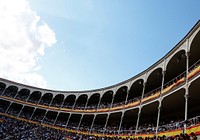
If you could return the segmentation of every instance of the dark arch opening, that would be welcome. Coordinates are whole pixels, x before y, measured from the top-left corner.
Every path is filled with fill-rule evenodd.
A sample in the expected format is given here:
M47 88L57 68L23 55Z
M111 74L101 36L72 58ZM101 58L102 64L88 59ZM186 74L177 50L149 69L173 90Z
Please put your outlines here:
M7 88L6 89L3 95L14 98L18 91L18 88L15 86L10 86Z
M53 98L52 105L50 106L61 107L62 104L64 100L64 95L63 94L59 94L57 95Z
M11 103L11 102L1 99L0 100L0 112L5 113Z
M185 76L186 66L186 59L185 52L186 51L182 50L178 52L170 59L170 60L167 65L165 79L165 83L164 81L165 85L167 83L169 85L174 83L175 81L176 83L176 80L181 78Z
M80 125L79 130L86 132L89 132L91 127L94 116L95 115L84 115Z
M106 114L97 114L96 118L95 119L94 124L92 128L91 132L103 133L105 129L104 128L106 121L108 115Z
M39 91L36 91L32 92L32 93L27 101L33 103L38 103L41 97L42 93Z
M164 131L168 130L173 129L183 128L183 124L182 127L179 122L184 121L185 107L185 100L184 96L185 92L185 89L181 89L165 97L162 101L162 105L160 115L159 131ZM171 127L166 127L169 123ZM178 125L180 126L175 126Z
M46 112L46 110L37 108L34 112L33 117L32 115L32 120L40 122L42 121Z
M27 119L31 119L30 118L33 113L34 109L34 107L26 106L24 106L20 114L20 117Z
M108 91L104 93L101 99L100 103L99 108L105 108L110 107L112 101L113 95L113 91Z
M106 133L109 134L117 134L118 132L120 123L122 112L116 112L118 113L114 113L110 114L108 121L108 123L106 129Z
M141 114L139 122L138 133L155 133L155 129L154 128L156 127L157 119L158 110L159 102L157 101L154 102L144 106L143 108L142 106L141 113Z
M200 58L200 54L199 56L200 52L200 30L194 38L191 44L190 52L189 63L189 67L190 67L196 63L198 63L199 65L200 61L199 63Z
M52 111L48 111L44 119L44 123L51 124L53 125L58 113L59 112Z
M160 91L161 90L162 80L163 75L162 74L162 68L158 68L154 70L149 76L147 80L147 82L145 88L144 96L151 96L151 95L156 93Z
M124 115L121 127L121 132L124 134L134 134L136 126L136 124L138 116L139 109L137 108L135 109L127 110L124 114Z
M140 80L135 81L132 85L129 92L128 98L128 102L131 102L135 100L139 100L140 99L142 95L143 87L144 80L142 79L138 79Z
M77 109L84 109L87 101L88 97L86 94L82 94L84 95L79 96L77 100L74 108Z
M70 117L69 122L67 126L67 128L71 129L75 129L76 130L78 126L82 115L80 114L72 114Z
M116 93L114 97L113 103L113 107L125 104L125 102L127 95L127 88L128 90L127 86L122 86L124 87L119 88Z
M53 94L51 93L45 93L42 97L39 104L44 105L49 105L50 104L53 97Z
M0 83L0 95L3 93L6 87L6 84L5 84L1 82Z
M100 94L98 93L96 93L92 95L91 96L88 101L87 109L97 109L98 104L100 99Z
M18 93L16 97L16 99L17 99L21 100L26 101L30 93L30 90L28 89L21 89Z
M200 116L200 105L199 107L200 99L200 93L199 95L200 87L200 78L197 79L191 83L191 85L189 87L189 91L188 106L188 117L189 119L193 117Z
M70 114L68 113L61 113L63 112L59 113L59 115L55 124L57 126L65 127Z
M63 107L68 108L70 108L70 110L73 106L75 102L76 96L74 95L71 95L67 96L64 102L64 103Z
M17 115L19 114L21 109L22 109L22 105L21 104L13 103L12 103L7 112L7 113L15 116L19 116Z

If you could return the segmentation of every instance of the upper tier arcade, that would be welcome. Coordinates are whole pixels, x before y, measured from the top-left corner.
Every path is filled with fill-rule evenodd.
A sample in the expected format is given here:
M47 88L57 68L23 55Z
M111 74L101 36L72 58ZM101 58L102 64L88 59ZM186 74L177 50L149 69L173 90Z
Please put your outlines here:
M53 125L59 125L61 120L67 124L63 126L66 127L71 124L76 124L77 131L86 121L90 128L90 133L93 129L92 128L98 124L104 133L107 127L116 126L119 132L126 126L130 125L131 129L134 130L135 135L137 135L140 127L143 124L140 124L141 120L144 122L149 122L154 121L156 134L158 133L159 121L167 118L161 116L161 113L168 115L168 111L172 117L174 113L183 114L181 119L187 120L191 112L200 111L199 105L200 97L196 92L199 88L200 56L200 20L189 32L173 49L162 58L144 71L133 77L116 85L94 90L80 91L60 91L44 89L26 85L0 78L0 106L4 113L14 112L14 116L21 117L25 114L26 118L32 120L39 120L43 123L49 123ZM189 96L198 99L192 105L188 107ZM176 106L176 110L175 107L168 104L173 102ZM165 111L163 113L161 107L163 107ZM127 120L134 118L131 122Z

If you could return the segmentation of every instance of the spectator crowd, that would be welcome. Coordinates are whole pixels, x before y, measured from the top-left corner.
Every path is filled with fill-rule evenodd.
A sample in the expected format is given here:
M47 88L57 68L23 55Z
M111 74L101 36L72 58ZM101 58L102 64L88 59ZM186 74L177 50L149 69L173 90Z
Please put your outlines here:
M155 140L156 138L155 137L151 137L141 138L142 137L136 138L131 138L130 136L126 138L122 138L119 134L119 136L112 136L112 134L109 138L107 134L103 137L91 135L87 135L81 134L74 132L68 132L52 128L47 127L40 124L35 124L16 119L11 118L6 116L0 115L0 139L3 140ZM197 136L193 133L189 134L191 135L186 134L182 134L171 137L161 136L163 137L158 137L157 136L157 140L197 140ZM192 122L188 122L189 125Z

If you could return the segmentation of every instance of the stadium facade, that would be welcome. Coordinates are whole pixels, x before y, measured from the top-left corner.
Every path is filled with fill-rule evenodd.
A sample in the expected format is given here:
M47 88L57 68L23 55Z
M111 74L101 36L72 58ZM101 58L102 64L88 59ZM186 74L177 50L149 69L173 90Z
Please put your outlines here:
M144 71L129 79L118 84L100 89L84 91L60 91L43 89L18 83L1 78L0 81L0 114L32 123L40 124L52 128L65 130L68 132L73 132L94 135L104 136L141 137L153 137L154 135L161 136L159 135L173 136L182 133L189 133L193 132L200 135L200 123L199 119L200 111L200 53L200 20L177 45L169 52L166 55Z

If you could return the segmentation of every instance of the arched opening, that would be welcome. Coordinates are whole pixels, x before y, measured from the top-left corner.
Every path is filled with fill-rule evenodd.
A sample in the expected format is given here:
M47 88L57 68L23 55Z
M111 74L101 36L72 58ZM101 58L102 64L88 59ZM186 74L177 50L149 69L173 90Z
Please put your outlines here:
M77 100L76 103L75 107L73 108L78 109L84 109L87 101L88 96L85 94L81 95L80 95Z
M79 130L81 130L83 132L84 131L85 132L89 132L91 127L94 116L95 115L84 115L80 125Z
M169 95L164 98L161 103L162 103L160 115L160 120L159 127L158 131L164 131L178 129L183 129L183 125L182 121L184 121L185 107L185 100L184 96L185 92L185 89L181 89ZM169 126L170 123L170 128Z
M17 115L19 114L21 109L22 109L22 105L21 104L13 103L12 103L7 112L7 113L15 116L19 116Z
M10 87L6 88L5 93L4 91L3 95L14 98L18 91L18 88L15 86L8 86Z
M74 130L77 130L80 120L82 115L80 114L72 114L69 120L69 122L67 126L67 128Z
M116 93L114 97L113 103L112 107L119 106L125 104L125 102L127 95L127 88L128 90L127 86L122 86L124 87L119 88Z
M104 93L101 99L100 103L99 108L106 108L110 107L112 101L113 95L113 91L108 91Z
M63 112L59 113L59 115L55 124L56 126L65 127L70 114L68 113L61 113Z
M58 113L53 111L48 111L44 119L44 123L48 124L52 124L53 125L55 120Z
M98 93L94 93L96 94L91 95L91 97L90 97L88 102L87 109L97 109L98 104L100 99L100 94Z
M200 78L197 79L191 83L191 85L189 87L189 91L188 106L188 119L192 118L193 117L200 116L200 105L199 107L200 99L200 93L199 95L200 87Z
M53 94L51 93L45 93L42 97L39 104L44 105L49 105L50 104L53 97Z
M118 132L120 123L122 112L116 112L118 113L114 113L110 114L108 121L108 123L106 129L106 133L109 134L117 134Z
M57 95L53 98L52 105L50 106L61 107L62 104L64 99L64 95L63 94L59 94Z
M39 91L36 91L32 92L32 93L27 101L33 103L38 103L41 97L42 93Z
M106 125L107 114L97 114L97 115L94 122L91 132L103 133L105 129L104 130L105 123Z
M143 87L144 80L143 79L139 79L133 83L130 89L128 97L128 102L127 103L135 101L140 100L142 95Z
M17 99L21 100L26 101L30 93L30 90L28 89L21 89L18 93L16 97L16 99Z
M11 103L11 102L1 99L0 100L0 112L5 113Z
M6 87L6 84L5 84L1 82L0 83L0 95L3 93Z
M157 93L160 92L162 83L162 76L163 78L162 72L162 68L158 68L156 69L151 73L147 79L147 82L145 88L144 97L147 97Z
M135 133L135 131L138 115L139 109L137 108L135 109L127 110L124 114L124 116L122 121L121 130L120 128L121 133L126 134L130 134L130 135Z
M200 58L200 54L199 56L200 52L200 30L194 38L191 44L190 52L189 59L189 67L193 66L196 62L197 63L199 64Z
M30 119L31 115L33 114L34 108L35 107L25 106L24 106L21 112L19 117L25 118L26 119Z
M63 107L66 108L72 109L72 108L75 103L76 96L74 95L71 95L67 96L64 102Z
M32 120L40 122L42 121L46 112L46 110L37 108L34 112L33 117L32 115Z
M177 52L170 60L167 65L165 78L165 82L164 83L169 86L170 85L177 81L179 79L180 79L185 76L186 66L186 61L185 50L180 50L182 51Z
M155 133L156 126L157 122L158 109L159 103L160 102L156 101L152 103L144 106L143 108L142 106L140 117L139 123L138 127L139 126L137 130L138 130L137 133L142 134Z

